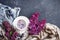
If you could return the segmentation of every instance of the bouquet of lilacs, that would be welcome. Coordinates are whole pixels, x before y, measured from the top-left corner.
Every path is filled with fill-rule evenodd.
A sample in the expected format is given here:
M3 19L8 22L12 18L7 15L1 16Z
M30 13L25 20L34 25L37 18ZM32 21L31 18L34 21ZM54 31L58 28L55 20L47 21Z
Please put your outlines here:
M40 13L39 12L35 12L30 18L28 18L25 16L19 16L19 13L21 9L18 7L11 8L11 7L1 4L0 5L0 40L46 40L44 39L49 40L60 40L59 36L60 38L60 34L58 33L60 33L60 29L55 25L48 23L46 23L46 19L40 20L39 19L39 15Z

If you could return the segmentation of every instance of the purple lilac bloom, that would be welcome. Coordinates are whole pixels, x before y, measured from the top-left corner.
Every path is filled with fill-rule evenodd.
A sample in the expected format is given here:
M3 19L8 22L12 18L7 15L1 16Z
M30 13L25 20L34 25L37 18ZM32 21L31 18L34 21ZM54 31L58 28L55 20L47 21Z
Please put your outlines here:
M39 14L39 12L35 12L30 19L30 23L28 29L29 34L32 35L38 35L39 33L43 28L46 22L46 20L45 19L40 21L38 20Z

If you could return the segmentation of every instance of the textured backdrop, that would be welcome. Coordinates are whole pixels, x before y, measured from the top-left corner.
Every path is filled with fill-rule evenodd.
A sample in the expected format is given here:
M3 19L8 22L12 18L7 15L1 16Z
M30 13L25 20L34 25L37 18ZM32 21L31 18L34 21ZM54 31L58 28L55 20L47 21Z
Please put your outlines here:
M29 17L33 14L33 12L39 11L41 15L39 18L40 20L44 18L46 18L47 22L53 23L54 24L60 27L60 0L0 0L0 3L7 5L11 7L21 7L21 10L20 15L23 15Z

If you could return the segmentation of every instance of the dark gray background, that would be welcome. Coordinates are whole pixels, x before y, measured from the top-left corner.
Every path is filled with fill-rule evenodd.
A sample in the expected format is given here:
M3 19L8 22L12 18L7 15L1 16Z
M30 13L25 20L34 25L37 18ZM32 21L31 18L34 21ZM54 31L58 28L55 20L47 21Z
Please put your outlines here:
M0 0L0 3L7 5L11 7L21 7L21 10L20 15L27 16L29 19L30 17L34 12L39 11L41 16L39 18L40 20L44 18L46 18L47 22L52 23L60 27L60 0Z

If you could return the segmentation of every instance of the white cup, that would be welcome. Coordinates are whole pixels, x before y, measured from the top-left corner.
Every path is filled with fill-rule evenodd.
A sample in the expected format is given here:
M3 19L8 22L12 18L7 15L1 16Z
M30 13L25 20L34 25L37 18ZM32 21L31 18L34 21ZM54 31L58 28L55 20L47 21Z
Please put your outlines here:
M23 33L27 30L29 23L30 23L28 18L24 16L20 16L18 17L13 21L13 25L17 32L18 31L19 33Z

